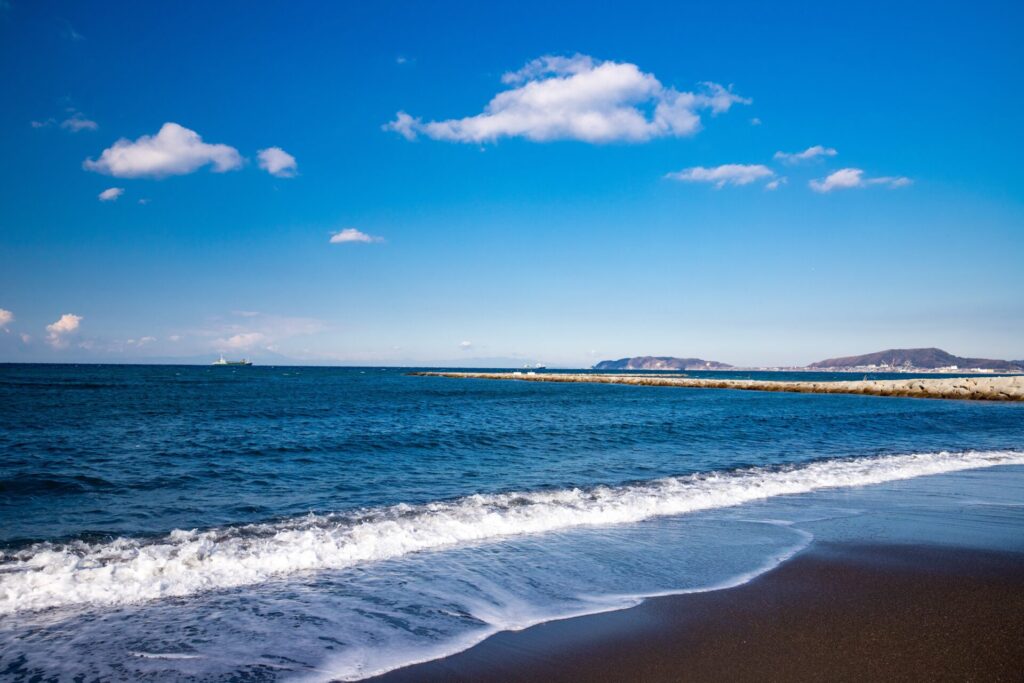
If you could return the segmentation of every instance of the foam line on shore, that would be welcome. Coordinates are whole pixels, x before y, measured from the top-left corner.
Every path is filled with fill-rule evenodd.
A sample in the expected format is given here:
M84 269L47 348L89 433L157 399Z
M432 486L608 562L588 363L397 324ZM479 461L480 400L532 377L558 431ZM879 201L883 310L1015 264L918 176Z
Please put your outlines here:
M414 506L405 504L363 510L343 515L312 515L272 523L189 531L177 530L157 539L120 538L104 543L36 544L20 550L0 554L0 614L64 606L123 604L254 584L304 571L338 569L356 564L394 558L420 551L448 548L507 537L591 526L633 523L647 519L739 505L752 501L831 488L868 485L984 467L1024 464L1024 453L1013 451L966 451L835 459L797 466L707 472L612 487L577 488L478 495Z

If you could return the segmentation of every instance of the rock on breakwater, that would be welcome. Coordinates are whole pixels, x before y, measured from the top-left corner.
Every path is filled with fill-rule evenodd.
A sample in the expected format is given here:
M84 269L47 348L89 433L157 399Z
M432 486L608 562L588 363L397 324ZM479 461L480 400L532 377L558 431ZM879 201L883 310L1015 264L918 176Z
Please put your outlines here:
M417 372L411 374L420 376L574 383L597 383L654 386L660 386L810 393L832 393L923 398L1008 401L1024 401L1024 376L929 378L846 381L792 381L768 380L691 378L651 375L617 375L581 373L577 374L559 373L528 374L512 372Z

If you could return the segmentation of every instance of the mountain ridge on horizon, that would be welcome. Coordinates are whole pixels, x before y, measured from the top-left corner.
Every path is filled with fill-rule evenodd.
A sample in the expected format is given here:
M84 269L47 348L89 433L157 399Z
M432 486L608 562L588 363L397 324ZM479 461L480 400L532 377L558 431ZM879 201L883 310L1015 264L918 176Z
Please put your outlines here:
M592 367L596 370L713 370L730 369L736 366L716 361L709 361L698 358L682 358L667 356L636 356L612 360L602 360Z
M1020 371L1024 369L1024 362L993 359L960 357L935 347L925 348L892 349L860 355L830 358L809 364L807 368L842 368L872 366L907 367L926 369L950 368L955 367L959 369L975 368L979 369Z
M810 369L851 368L874 366L881 367L926 369L931 370L943 368L976 369L1018 372L1024 371L1024 360L1008 360L960 357L935 347L919 348L889 349L867 354L829 358L802 366L796 366ZM738 368L733 365L717 361L710 361L698 358L686 358L670 356L635 356L611 360L602 360L591 367L596 370L726 370Z

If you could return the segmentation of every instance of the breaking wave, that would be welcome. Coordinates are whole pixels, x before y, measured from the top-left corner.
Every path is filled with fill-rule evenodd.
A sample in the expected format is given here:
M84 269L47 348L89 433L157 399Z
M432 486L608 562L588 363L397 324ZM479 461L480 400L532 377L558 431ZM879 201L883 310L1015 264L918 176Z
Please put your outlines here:
M453 547L500 538L590 526L632 523L648 519L739 505L752 501L831 488L868 485L984 467L1024 464L1024 453L1013 451L965 451L837 459L796 466L708 472L625 485L480 495L421 505L397 505L345 514L311 515L280 522L190 531L176 530L158 539L119 538L106 543L41 543L0 555L0 614L74 605L117 605L249 585L300 572L344 568L355 564L390 559L420 551Z

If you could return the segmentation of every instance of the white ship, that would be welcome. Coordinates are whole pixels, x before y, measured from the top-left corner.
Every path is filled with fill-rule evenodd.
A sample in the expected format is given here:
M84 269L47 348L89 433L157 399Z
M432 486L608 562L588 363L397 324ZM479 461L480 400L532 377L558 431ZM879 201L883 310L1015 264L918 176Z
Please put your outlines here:
M225 359L222 354L218 359L211 364L214 366L251 366L252 362L245 358L235 361Z

